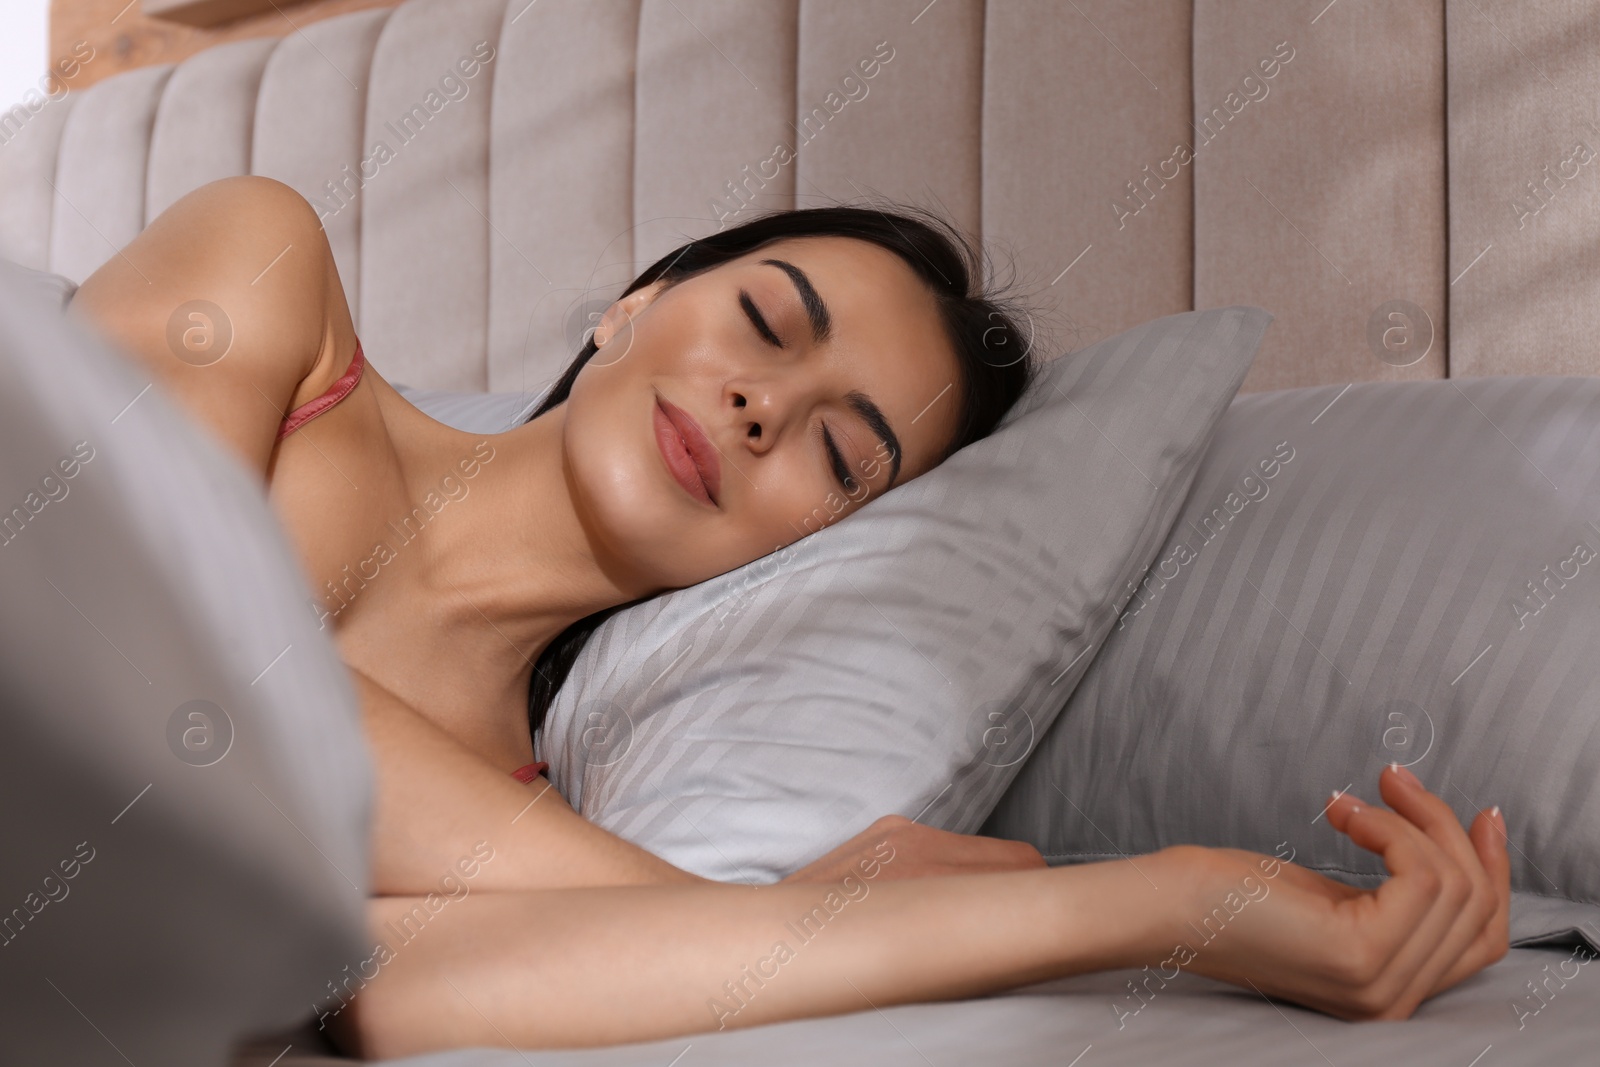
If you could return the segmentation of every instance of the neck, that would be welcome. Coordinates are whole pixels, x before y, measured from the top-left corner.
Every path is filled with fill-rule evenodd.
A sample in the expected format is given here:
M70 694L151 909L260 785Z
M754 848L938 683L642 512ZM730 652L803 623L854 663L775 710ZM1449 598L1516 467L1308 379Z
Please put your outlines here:
M485 665L524 693L539 655L569 625L597 611L636 599L647 592L620 567L606 564L574 503L562 438L566 408L564 404L512 430L488 436L454 432L442 437L415 468L419 473L413 490L419 500L439 490L444 471L454 471L457 495L437 511L422 541L430 603L437 606L440 624L453 633L479 634ZM466 478L460 461L477 460L476 474Z

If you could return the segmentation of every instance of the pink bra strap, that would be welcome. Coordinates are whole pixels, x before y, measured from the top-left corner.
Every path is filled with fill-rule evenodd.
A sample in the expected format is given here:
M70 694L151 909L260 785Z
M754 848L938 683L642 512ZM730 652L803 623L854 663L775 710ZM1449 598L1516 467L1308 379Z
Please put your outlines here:
M286 417L280 427L277 437L280 441L305 424L334 406L354 389L361 378L365 363L363 350L358 339L355 353L345 373L335 381L327 392L297 408Z
M548 768L548 762L539 761L524 766L511 773L522 783L529 783L537 776L545 772Z

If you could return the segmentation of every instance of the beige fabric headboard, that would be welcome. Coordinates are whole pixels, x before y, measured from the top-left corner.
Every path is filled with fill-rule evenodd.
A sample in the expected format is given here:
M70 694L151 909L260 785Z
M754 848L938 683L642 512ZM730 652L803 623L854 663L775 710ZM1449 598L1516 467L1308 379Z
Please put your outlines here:
M535 390L566 364L585 318L660 253L757 209L877 195L938 208L983 237L1041 311L1036 326L1050 353L1077 347L1156 315L1244 301L1277 315L1245 389L1450 375L1594 373L1600 200L1588 191L1599 134L1582 107L1600 85L1600 16L1579 0L1375 3L1370 0L782 0L756 5L720 0L411 0L311 24L285 38L222 44L174 66L132 70L0 124L0 255L81 279L182 193L214 177L250 172L284 179L321 207L368 355L388 378L423 387Z

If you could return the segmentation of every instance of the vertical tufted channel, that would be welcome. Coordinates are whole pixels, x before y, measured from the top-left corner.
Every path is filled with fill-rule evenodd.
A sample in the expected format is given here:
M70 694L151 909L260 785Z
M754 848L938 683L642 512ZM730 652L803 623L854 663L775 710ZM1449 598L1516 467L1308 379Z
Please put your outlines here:
M136 236L144 228L147 162L158 105L173 65L137 69L85 88L67 118L61 140L54 181L49 269L79 283Z
M187 192L215 180L250 173L252 141L257 94L264 67L279 41L274 38L257 38L220 45L198 53L178 65L165 85L152 129L145 195L146 225Z
M1451 377L1496 374L1591 375L1599 372L1600 300L1600 128L1592 116L1600 75L1600 24L1592 5L1546 0L1521 0L1515 3L1452 0L1446 6L1449 65L1450 320L1454 330L1449 369Z
M364 142L375 155L362 191L360 301L363 348L387 379L418 387L475 390L486 389L490 242L502 240L489 226L489 141L493 77L506 0L452 0L448 4L412 1L394 9L380 34L371 69Z
M988 4L986 15L982 145L983 230L999 257L1012 253L1020 292L1039 312L1035 338L1045 357L1073 350L1156 317L1190 310L1193 278L1193 167L1170 162L1175 144L1191 140L1191 0L1143 0L1136 6L1112 0L1080 0L1069 6L1050 0L1010 0Z
M36 270L49 270L57 159L67 118L82 91L69 88L62 94L62 83L53 83L55 99L31 98L0 114L0 256Z
M1443 15L1439 4L1280 3L1276 0L1195 0L1195 307L1244 302L1264 306L1277 317L1242 388L1250 391L1346 381L1442 377L1444 368L1445 196ZM1368 340L1375 313L1381 321L1376 332L1390 358L1381 360ZM1388 315L1403 300L1399 319Z
M982 108L984 5L982 0L946 0L931 6L924 0L863 4L847 0L801 0L794 142L797 149L796 207L872 198L915 204L936 211L976 237L980 223L980 133Z
M639 28L638 0L595 5L511 2L506 9L495 68L490 167L489 318L488 389L501 392L536 392L562 371L581 347L597 316L634 276L632 232L635 62Z
M640 16L635 146L634 259L638 271L684 242L765 209L794 207L795 187L793 166L778 166L773 177L767 178L778 145L794 143L797 0L782 0L754 5L728 0L644 0ZM742 216L727 219L748 202Z
M281 40L266 65L256 105L252 172L284 182L299 191L316 209L332 249L358 334L362 328L360 290L360 243L362 166L369 156L365 135L366 98L374 49L391 11L377 8L313 23ZM365 173L376 176L376 168L369 162Z

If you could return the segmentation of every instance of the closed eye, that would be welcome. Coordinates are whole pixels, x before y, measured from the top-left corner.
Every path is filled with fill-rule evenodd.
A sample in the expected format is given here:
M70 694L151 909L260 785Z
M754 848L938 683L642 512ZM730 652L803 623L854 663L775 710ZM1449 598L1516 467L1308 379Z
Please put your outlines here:
M847 495L854 493L857 484L831 435L824 424L820 424L815 435L821 440L828 457L830 465L836 478Z
M756 330L767 343L780 349L785 347L783 341L773 332L747 292L741 289L739 293L739 303Z

